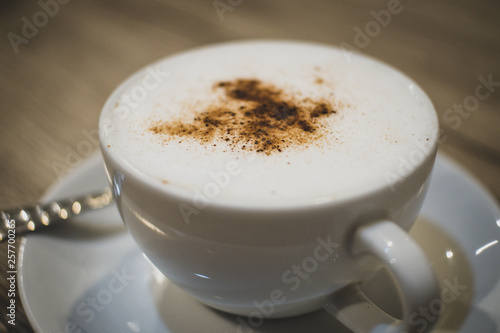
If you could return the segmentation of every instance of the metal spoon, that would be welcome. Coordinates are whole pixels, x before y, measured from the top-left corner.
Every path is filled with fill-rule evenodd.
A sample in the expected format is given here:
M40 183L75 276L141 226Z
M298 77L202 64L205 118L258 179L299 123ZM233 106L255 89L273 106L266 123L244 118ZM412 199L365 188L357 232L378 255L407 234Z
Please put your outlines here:
M38 204L34 206L23 207L0 211L0 242L31 231L41 230L58 224L74 216L89 211L103 208L109 205L113 200L110 188L106 187L103 192L84 195L79 197L50 202L45 204Z

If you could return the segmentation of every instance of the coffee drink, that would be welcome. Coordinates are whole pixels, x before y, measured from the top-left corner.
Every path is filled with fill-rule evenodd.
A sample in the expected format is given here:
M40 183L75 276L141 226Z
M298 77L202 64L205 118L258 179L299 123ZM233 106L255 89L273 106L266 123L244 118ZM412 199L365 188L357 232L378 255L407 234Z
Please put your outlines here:
M410 325L410 316L439 295L436 279L423 252L408 234L423 202L437 148L438 122L432 103L416 84L398 71L376 60L329 46L292 41L241 41L200 48L166 58L134 74L112 94L103 109L100 121L100 141L106 168L119 211L132 236L151 263L171 281L203 303L223 311L253 318L288 317L317 310L329 304L333 314L355 331L367 332L382 322L389 323L395 331L416 332ZM371 276L383 263L391 273L403 305L403 321L395 320L366 300L357 286ZM367 329L353 328L352 324L367 323Z
M117 150L127 164L171 188L204 192L204 186L211 182L219 183L219 189L207 189L206 196L225 201L272 203L330 199L354 194L361 188L377 187L391 180L386 175L402 176L398 167L402 159L408 159L411 153L420 151L436 139L437 120L432 105L411 81L391 68L368 58L319 45L256 41L202 48L166 59L151 67L131 84L102 116L114 125L105 132L111 143L109 149Z

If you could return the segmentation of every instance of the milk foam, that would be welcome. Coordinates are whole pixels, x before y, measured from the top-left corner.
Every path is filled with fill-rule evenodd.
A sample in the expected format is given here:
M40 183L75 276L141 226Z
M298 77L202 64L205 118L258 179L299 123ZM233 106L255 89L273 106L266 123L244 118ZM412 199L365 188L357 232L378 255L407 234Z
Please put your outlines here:
M307 200L323 201L352 194L367 189L390 185L389 175L401 176L400 164L404 159L414 166L425 150L437 140L437 118L432 104L421 90L408 78L391 68L371 59L326 46L301 43L269 41L255 41L224 44L195 50L165 59L138 73L115 92L102 113L100 126L103 149L112 150L125 164L169 189L184 191L188 194L202 195L211 200L260 203L291 202ZM322 137L313 143L295 144L278 153L265 154L231 148L222 138L208 143L188 137L173 138L153 133L150 129L152 122L188 121L222 98L221 92L213 88L216 82L240 79L256 79L281 89L289 96L297 100L327 100L335 107L336 113L321 121L324 129Z

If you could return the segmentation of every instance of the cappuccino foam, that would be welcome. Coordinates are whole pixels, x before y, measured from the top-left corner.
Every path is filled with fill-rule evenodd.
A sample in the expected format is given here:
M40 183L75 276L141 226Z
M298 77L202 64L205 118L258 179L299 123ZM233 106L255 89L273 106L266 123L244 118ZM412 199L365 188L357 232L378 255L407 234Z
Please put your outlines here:
M223 44L198 49L167 58L136 74L114 93L101 115L101 135L105 149L112 150L124 164L164 187L166 191L202 196L213 201L259 204L321 202L392 184L388 174L401 178L401 161L408 161L406 169L416 167L437 139L437 118L432 104L418 86L396 70L375 60L327 46L303 43L268 41L254 41Z

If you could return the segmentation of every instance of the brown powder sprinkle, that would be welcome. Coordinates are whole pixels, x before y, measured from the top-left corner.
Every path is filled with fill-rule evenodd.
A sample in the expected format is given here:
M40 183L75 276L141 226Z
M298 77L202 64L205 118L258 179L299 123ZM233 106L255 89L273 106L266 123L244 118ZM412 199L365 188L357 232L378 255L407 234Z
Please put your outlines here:
M214 86L215 90L223 89L224 95L216 104L210 105L200 112L196 113L191 121L174 120L170 121L156 121L148 129L154 133L163 135L164 140L183 137L193 138L205 144L215 146L214 142L224 142L232 148L268 154L281 152L290 146L305 145L315 141L322 136L320 119L338 113L333 108L330 102L307 99L297 102L293 97L285 98L285 93L270 84L265 84L255 79L236 79L238 80L218 82Z

